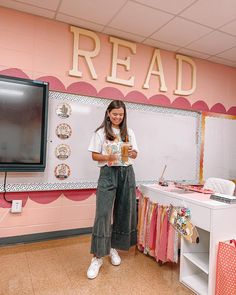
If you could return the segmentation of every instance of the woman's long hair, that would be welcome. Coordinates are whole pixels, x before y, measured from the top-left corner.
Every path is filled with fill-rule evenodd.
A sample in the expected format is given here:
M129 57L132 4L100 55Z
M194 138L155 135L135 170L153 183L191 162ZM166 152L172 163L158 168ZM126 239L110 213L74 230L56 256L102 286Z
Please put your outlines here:
M122 121L119 126L120 128L120 135L123 142L126 142L128 137L127 126L127 116L126 107L122 100L113 100L108 106L106 111L104 119L101 125L97 128L95 132L102 128L104 128L106 137L106 139L111 140L113 141L115 138L114 131L113 133L112 127L112 123L108 115L113 109L116 109L123 108L124 112L124 116Z

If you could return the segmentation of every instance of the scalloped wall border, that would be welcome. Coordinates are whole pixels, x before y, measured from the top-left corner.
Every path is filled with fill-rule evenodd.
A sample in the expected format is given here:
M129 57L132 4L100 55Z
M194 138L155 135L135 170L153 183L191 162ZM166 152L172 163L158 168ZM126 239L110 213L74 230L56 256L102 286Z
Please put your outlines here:
M17 199L22 200L22 202L23 208L27 202L28 198L37 203L42 205L51 203L58 199L59 197L63 195L64 197L73 201L82 201L87 199L96 193L96 189L84 189L80 190L65 190L43 191L37 191L21 192L17 192ZM3 193L0 193L0 207L3 208L11 208L11 201L16 198L16 192L7 192L5 196L7 200L6 202L3 197Z
M71 84L66 88L64 84L57 78L53 76L41 76L36 79L51 83L50 84L50 91L58 91L89 96L102 98L113 99L120 99L131 102L137 103L141 103L151 105L155 105L172 108L182 109L187 110L198 111L231 115L236 116L236 106L231 106L227 111L224 105L220 103L216 103L210 109L204 100L199 100L192 104L184 97L177 97L172 103L168 97L162 94L158 94L154 95L149 98L142 93L136 90L132 91L125 95L119 90L114 87L104 87L98 92L94 86L87 82L76 82ZM30 79L30 77L21 70L16 68L11 68L0 71L0 74L22 78L26 78Z

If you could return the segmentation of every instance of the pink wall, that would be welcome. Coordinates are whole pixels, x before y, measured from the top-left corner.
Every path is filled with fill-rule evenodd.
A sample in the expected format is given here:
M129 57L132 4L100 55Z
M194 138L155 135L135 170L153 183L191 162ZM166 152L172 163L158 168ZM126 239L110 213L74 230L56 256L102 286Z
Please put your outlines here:
M194 58L197 68L197 90L191 95L184 98L173 95L176 83L176 59L174 53L161 50L161 57L168 91L164 94L158 91L159 85L158 80L155 76L151 80L149 89L142 89L153 52L153 47L137 44L137 53L131 57L131 68L128 74L120 67L118 76L124 79L135 75L135 87L130 87L106 82L106 77L110 75L112 46L109 42L109 36L97 33L101 41L101 52L93 61L98 77L97 81L92 79L85 63L80 60L80 70L84 73L82 78L71 77L67 74L72 67L73 37L68 24L62 23L12 10L0 8L0 74L39 79L50 81L50 89L60 91L84 94L102 97L120 98L130 101L181 108L226 113L236 116L236 69L229 67ZM93 193L89 191L85 199L80 197L85 193L75 190L74 198L69 198L61 193L54 199L48 200L43 193L34 197L27 194L23 197L25 206L22 214L16 215L9 213L9 206L3 200L2 194L0 198L0 214L0 237L4 237L34 233L76 228L80 228L92 226L94 216L95 200ZM81 38L83 46L89 46L89 40ZM131 54L126 49L120 49L123 56ZM55 192L48 192L49 196ZM186 69L183 74L187 74Z
M63 193L58 198L49 203L43 204L34 201L28 198L21 214L14 214L10 213L9 208L0 208L0 237L4 237L24 235L28 234L63 230L70 229L90 227L93 223L95 208L95 195L93 194L86 199L78 201L79 200L71 200L65 197Z
M151 78L149 89L142 89L153 52L154 48L136 43L137 48L135 56L131 54L129 49L121 47L120 52L122 58L129 55L131 56L131 68L129 72L125 72L124 68L118 65L119 77L125 79L134 74L136 84L132 87L106 82L106 78L111 72L111 61L112 45L109 41L109 36L97 33L101 42L101 49L99 55L92 60L98 76L98 80L93 80L83 59L79 59L80 70L84 73L82 78L68 76L68 74L72 67L73 41L73 35L70 31L70 25L63 23L11 10L0 8L0 73L17 75L11 69L18 69L24 73L17 73L18 77L24 74L33 79L39 78L51 81L51 89L103 97L116 96L126 100L191 109L208 110L236 115L236 68L213 63L192 57L197 66L197 89L193 94L184 98L180 98L173 94L176 83L176 61L175 54L171 52L160 50L164 73L168 91L164 93L159 92L159 84L157 76ZM92 48L91 38L81 37L81 48L86 49ZM187 82L188 72L185 68L183 76Z

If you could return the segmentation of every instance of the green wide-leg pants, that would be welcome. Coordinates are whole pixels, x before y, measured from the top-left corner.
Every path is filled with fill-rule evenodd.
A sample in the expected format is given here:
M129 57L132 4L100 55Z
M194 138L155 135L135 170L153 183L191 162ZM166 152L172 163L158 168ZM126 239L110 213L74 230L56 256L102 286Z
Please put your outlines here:
M136 197L135 176L132 165L129 166L116 166L109 167L107 166L101 167L96 196L96 215L92 233L91 252L97 257L102 257L109 254L111 248L114 248L122 250L127 250L132 246L137 244L137 222Z

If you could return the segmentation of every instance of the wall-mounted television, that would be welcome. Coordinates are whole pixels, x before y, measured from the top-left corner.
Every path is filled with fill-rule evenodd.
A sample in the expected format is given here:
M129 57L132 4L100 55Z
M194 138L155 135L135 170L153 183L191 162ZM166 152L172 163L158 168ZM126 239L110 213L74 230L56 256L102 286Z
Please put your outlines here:
M20 172L35 171L44 171L46 164L47 127L48 111L48 94L49 90L48 83L40 81L11 77L0 75L0 171L8 172L9 171Z

